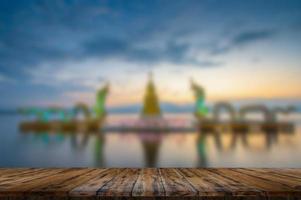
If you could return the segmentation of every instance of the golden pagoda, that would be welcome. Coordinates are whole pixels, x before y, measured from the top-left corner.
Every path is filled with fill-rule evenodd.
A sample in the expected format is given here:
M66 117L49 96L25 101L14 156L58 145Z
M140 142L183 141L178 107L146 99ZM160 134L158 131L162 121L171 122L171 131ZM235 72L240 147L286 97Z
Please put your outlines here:
M154 117L161 116L161 112L158 99L156 92L155 86L152 79L152 75L150 72L148 83L146 87L146 92L144 98L144 102L141 114L142 114L143 118L144 116L149 117Z

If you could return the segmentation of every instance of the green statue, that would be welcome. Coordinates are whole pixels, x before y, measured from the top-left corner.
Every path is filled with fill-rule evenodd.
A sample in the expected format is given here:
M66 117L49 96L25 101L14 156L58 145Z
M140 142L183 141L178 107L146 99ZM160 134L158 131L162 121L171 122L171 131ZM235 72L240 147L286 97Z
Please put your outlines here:
M37 107L29 108L23 108L18 110L21 114L28 115L33 115L37 116L38 121L43 122L49 122L50 117L55 114L59 116L60 120L64 122L68 122L76 118L76 116L79 112L83 112L84 115L87 120L92 119L91 110L86 104L82 103L78 103L80 104L75 105L73 109L71 110L56 107L42 108L35 108ZM105 106L105 102L107 94L109 90L109 86L107 83L104 87L97 91L96 99L96 103L93 109L94 109L96 119L101 119L106 113Z
M105 106L105 102L107 94L109 91L109 84L107 83L104 87L99 90L98 91L96 97L96 103L94 109L96 116L96 118L100 118L104 116L106 113Z
M195 113L197 117L205 117L208 113L208 107L206 107L205 102L205 93L203 88L195 83L192 79L191 82L191 87L194 92L195 97L196 101L195 108Z

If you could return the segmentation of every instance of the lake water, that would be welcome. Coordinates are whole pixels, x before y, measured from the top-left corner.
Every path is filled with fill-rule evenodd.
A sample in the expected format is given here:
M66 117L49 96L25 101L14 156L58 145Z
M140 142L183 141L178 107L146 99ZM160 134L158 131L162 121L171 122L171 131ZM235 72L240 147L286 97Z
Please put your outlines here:
M23 133L19 131L18 125L20 121L25 119L15 115L0 115L0 167L301 167L301 118L300 114L296 114L286 119L293 122L295 126L294 132L288 133L272 133L270 134L259 131L255 131L245 134L236 134L229 132L221 132L218 134L208 134L205 138L203 133L194 132L178 133L134 133L102 132L91 134L75 133L71 134L53 133ZM114 121L132 119L138 116L130 115L113 115L107 118L107 123L114 123ZM193 119L191 115L171 115L175 119L180 118L189 121Z

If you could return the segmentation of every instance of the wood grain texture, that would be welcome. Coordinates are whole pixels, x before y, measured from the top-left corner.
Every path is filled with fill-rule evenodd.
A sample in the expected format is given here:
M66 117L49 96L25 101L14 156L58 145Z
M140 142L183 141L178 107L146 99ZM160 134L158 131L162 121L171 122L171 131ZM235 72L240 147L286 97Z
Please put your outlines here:
M97 191L97 195L99 196L116 197L120 196L125 197L130 197L132 192L133 187L137 180L140 172L142 170L138 169L125 169L116 175L116 176Z
M143 168L145 169L141 169L141 171L132 191L132 196L137 197L151 197L156 196L158 197L165 196L165 192L163 184L160 175L160 170L155 168Z
M69 192L69 196L74 197L89 197L96 196L98 190L100 189L107 183L116 177L123 169L108 169L104 171L103 171L98 175L92 178L86 182L77 187L73 189Z
M145 168L141 169L129 168L109 168L105 169L87 168L68 168L62 169L56 168L52 169L34 168L20 168L12 169L6 168L0 170L0 200L5 199L103 199L213 199L257 199L288 199L292 200L301 199L301 169L270 169L248 168L222 169L224 168L208 169L180 168L167 168L163 169L155 168Z
M177 171L177 169L169 168L165 169L160 169L160 174L162 181L164 189L165 187L165 192L166 196L177 196L181 197L190 196L195 196L197 195L197 191L187 180L184 176Z

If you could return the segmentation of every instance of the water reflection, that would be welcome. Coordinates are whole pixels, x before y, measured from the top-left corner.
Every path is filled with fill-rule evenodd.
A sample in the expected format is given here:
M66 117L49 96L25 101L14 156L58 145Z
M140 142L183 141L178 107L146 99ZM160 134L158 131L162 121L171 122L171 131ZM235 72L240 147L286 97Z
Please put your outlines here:
M163 136L159 133L143 133L139 135L139 136L142 146L144 155L144 159L145 167L156 167L157 165L158 156Z
M96 138L94 142L95 143L94 146L93 150L94 152L94 166L106 166L105 161L105 159L103 151L104 151L105 139L102 134L98 134L100 135L96 135Z
M272 147L278 143L280 135L294 135L294 130L278 131L273 130L261 131L231 131L227 129L219 131L204 131L181 133L147 132L148 131L132 133L112 133L103 131L93 132L77 132L61 133L33 132L29 133L24 131L24 135L35 135L35 142L39 141L50 146L55 144L58 145L68 141L71 149L75 152L84 152L89 151L93 158L93 166L102 167L112 166L106 162L106 156L111 154L109 152L105 152L107 145L111 145L112 141L118 144L127 144L128 146L132 145L137 141L140 145L140 149L135 150L142 152L143 157L143 161L140 167L159 167L163 165L159 158L164 154L168 154L164 158L164 162L168 162L168 159L178 155L171 150L162 149L162 145L171 141L168 140L175 140L176 136L182 136L177 139L184 143L186 139L192 136L193 143L190 144L196 152L196 164L189 163L191 164L188 166L206 167L210 166L209 160L211 152L208 150L214 148L219 154L228 153L235 153L241 144L243 149L250 152L254 151L265 152L269 151ZM128 152L128 149L116 149L125 153L127 157L132 157L137 156L137 152L133 153ZM175 143L173 147L169 143L167 147L177 149L180 145ZM111 139L111 143L106 143L107 139L113 137L117 138L117 141ZM208 147L212 142L215 147ZM122 163L120 165L114 167L122 167ZM115 157L110 157L111 161Z
M255 133L249 132L235 132L221 133L217 132L209 133L199 133L199 137L198 141L202 141L200 142L205 143L204 141L209 137L213 137L217 151L223 152L233 150L236 148L239 142L240 141L242 145L243 145L245 149L249 149L254 148L250 144L250 137L253 135L257 135L264 136L264 149L266 150L270 149L272 145L277 143L277 139L279 134L282 134L280 133L267 131L267 132L258 133L254 132ZM230 141L227 147L225 145L225 140L227 140L227 138L221 136L226 135L229 139ZM285 133L281 133L284 134L288 134L287 132Z

